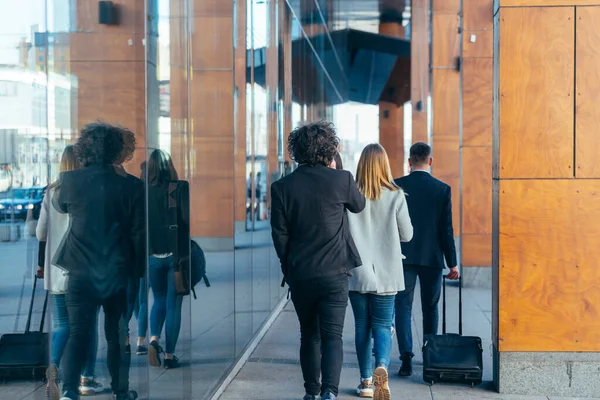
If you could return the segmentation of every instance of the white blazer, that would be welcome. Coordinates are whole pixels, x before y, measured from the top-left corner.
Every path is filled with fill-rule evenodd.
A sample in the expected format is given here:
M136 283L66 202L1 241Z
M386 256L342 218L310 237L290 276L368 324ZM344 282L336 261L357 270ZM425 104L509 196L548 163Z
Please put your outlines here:
M361 267L352 270L349 287L351 291L355 291L381 294L401 291L405 290L403 268L403 257L400 242L407 242L411 240L413 235L413 230L404 193L401 189L397 191L383 189L381 197L374 201L367 199L365 209L359 214L348 213L350 231L363 263Z
M66 292L67 273L65 270L57 266L52 263L54 257L68 231L70 224L70 215L61 213L56 210L52 204L52 198L57 190L49 187L43 199L38 224L36 230L36 235L39 241L46 241L45 259L45 263L44 267L45 271L44 288L52 293L62 293Z

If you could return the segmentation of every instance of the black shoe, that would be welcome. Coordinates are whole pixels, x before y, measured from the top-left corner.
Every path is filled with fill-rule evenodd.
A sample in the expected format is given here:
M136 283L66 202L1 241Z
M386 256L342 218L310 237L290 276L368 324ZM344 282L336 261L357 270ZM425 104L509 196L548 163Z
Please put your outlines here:
M77 399L77 395L69 392L65 391L62 396L60 400L75 400Z
M306 394L303 398L303 400L317 400L317 396L309 394Z
M321 398L321 400L336 400L337 398L334 394L330 392L326 392Z
M144 346L140 346L138 345L136 350L136 354L139 355L144 355L148 354L148 348Z
M157 341L153 341L150 343L149 352L149 361L150 365L157 367L161 367L161 362L160 355L163 351L163 350Z
M403 377L407 377L411 376L413 372L412 369L412 354L408 353L406 353L401 356L401 360L402 362L401 367L399 371L399 375Z
M116 400L135 400L139 397L138 396L137 392L133 391L128 391L130 392L121 393L117 393L113 394L113 399Z
M130 355L131 353L131 345L129 344L125 346L125 353L126 355Z
M179 359L175 356L174 355L172 359L164 359L164 368L166 369L170 369L177 368L179 365Z

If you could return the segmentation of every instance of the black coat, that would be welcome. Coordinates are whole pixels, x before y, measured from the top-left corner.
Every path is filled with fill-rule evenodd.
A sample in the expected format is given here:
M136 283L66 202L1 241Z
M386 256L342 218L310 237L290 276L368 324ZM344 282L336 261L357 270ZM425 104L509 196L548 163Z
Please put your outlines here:
M362 264L360 257L349 231L347 219L345 217L346 210L356 214L365 208L365 198L359 191L350 172L331 169L324 166L313 166L301 165L298 169L271 185L271 216L272 236L285 279L289 281L334 275L343 273Z
M437 268L444 268L444 258L448 267L457 266L457 259L452 221L451 187L425 171L416 171L407 176L398 179L394 182L405 190L408 208L414 231L412 241L402 244L403 253L406 257L403 263L407 264Z
M73 280L88 284L101 295L108 297L125 288L127 278L142 276L145 268L146 257L145 244L146 238L144 208L144 193L142 181L125 173L121 168L108 165L88 167L63 173L60 179L60 189L54 197L53 204L60 212L71 214L71 225L62 245L55 256L55 264L69 271L70 286Z

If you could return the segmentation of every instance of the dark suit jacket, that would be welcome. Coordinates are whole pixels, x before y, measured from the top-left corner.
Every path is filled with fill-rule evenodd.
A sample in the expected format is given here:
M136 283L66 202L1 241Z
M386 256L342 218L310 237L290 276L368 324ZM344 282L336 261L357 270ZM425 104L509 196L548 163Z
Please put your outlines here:
M92 288L102 296L108 297L125 288L128 277L143 276L146 260L145 241L144 191L142 181L128 176L122 168L107 165L87 167L61 174L60 188L53 200L53 205L61 212L70 214L71 225L63 244L55 256L55 263L69 271L69 286L75 281Z
M424 171L416 171L407 176L398 179L394 182L405 190L408 208L414 231L412 241L402 244L403 253L406 257L404 264L417 265L438 268L444 268L444 258L449 268L457 265L457 260L452 222L451 187Z
M359 191L350 172L331 169L324 166L313 166L301 165L298 169L271 185L271 222L274 245L281 263L283 274L287 281L299 280L340 274L361 265L360 257L350 233L345 215L346 210L355 213L361 212L365 206L365 198Z

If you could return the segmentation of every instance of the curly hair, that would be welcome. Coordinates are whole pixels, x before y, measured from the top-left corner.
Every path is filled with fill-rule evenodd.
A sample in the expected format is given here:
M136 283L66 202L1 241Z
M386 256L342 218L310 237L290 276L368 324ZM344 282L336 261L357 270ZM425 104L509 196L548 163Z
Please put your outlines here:
M329 166L338 152L339 140L335 127L332 122L324 121L317 122L299 126L290 133L288 140L288 150L293 160L300 164L305 164L313 166L318 165Z
M116 164L122 164L131 160L135 151L136 147L136 141L135 134L127 128L122 128L121 132L123 137L123 150Z
M124 151L124 129L120 127L101 122L94 122L84 126L81 131L81 135L74 146L75 154L83 166L102 165L108 165L117 163L120 159Z

